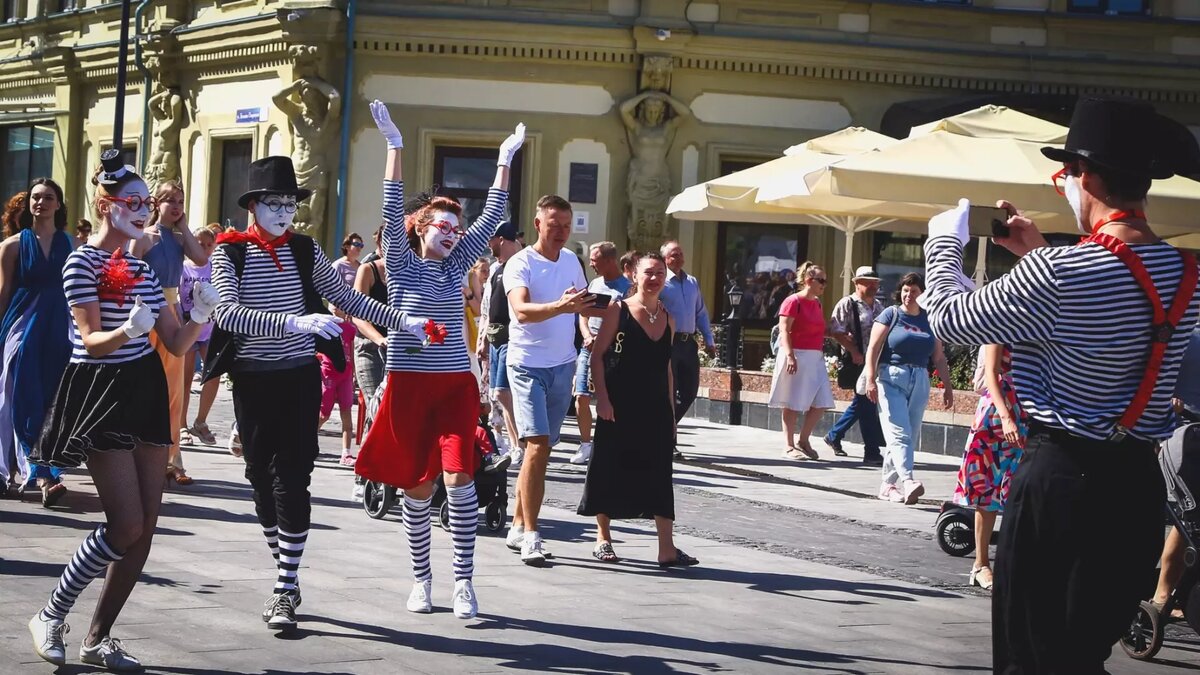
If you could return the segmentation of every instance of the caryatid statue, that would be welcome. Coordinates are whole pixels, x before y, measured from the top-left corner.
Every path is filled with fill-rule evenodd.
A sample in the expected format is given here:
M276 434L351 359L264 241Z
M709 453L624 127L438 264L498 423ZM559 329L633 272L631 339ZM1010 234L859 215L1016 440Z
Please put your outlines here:
M329 173L331 169L326 157L339 131L339 120L342 112L340 93L318 74L316 60L317 47L307 45L295 45L288 50L296 60L295 71L298 79L273 96L273 103L288 117L292 132L293 144L292 159L299 186L312 191L312 197L299 206L293 225L298 231L318 237L327 213Z
M157 57L152 57L147 60L148 69L157 75L155 92L149 99L149 114L153 121L153 126L149 158L143 176L147 184L152 187L166 181L179 180L181 176L180 161L181 153L179 141L181 131L187 122L186 108L177 83L169 79L166 68L160 68Z
M630 204L630 214L627 231L631 243L637 250L657 250L663 241L674 236L666 212L672 192L672 183L667 161L667 154L674 140L678 127L684 119L692 114L688 106L663 91L649 90L632 97L621 104L620 113L626 129L631 153L627 179L627 192Z

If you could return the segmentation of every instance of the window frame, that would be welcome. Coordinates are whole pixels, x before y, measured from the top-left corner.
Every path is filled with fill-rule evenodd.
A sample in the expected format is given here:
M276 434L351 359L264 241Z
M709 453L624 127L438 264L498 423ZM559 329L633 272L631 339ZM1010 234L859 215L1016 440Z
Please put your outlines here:
M4 155L7 161L14 154L9 152L8 147L10 135L14 130L23 130L27 132L29 148L26 152L26 161L23 167L25 176L18 182L14 180L13 185L16 189L9 191L9 195L26 190L34 179L42 177L53 177L53 156L58 140L58 136L53 127L45 123L29 122L25 123L0 126L0 150ZM50 136L50 162L45 171L35 170L34 153L34 144L38 128L48 131ZM9 180L15 178L9 174L7 163L0 165L0 184L7 184Z
M248 212L244 209L236 209L236 219L223 212L225 207L224 200L227 184L226 159L227 149L231 143L245 143L249 145L249 151L246 164L247 168L255 156L255 140L253 136L239 135L231 135L212 139L218 144L218 151L213 154L213 162L219 171L215 201L216 218L210 218L209 222L218 222L224 227L229 224L241 231L245 231L249 225L249 219ZM240 195L244 190L244 184L239 186L232 186Z
M1080 14L1110 16L1152 16L1152 0L1138 0L1141 4L1141 9L1134 11L1123 11L1110 9L1111 0L1096 0L1096 7L1078 5L1079 0L1066 0L1066 12L1072 14Z
M461 202L464 198L486 200L490 186L486 188L448 188L442 183L446 159L485 159L495 162L498 158L498 148L485 146L469 145L459 145L452 142L435 142L432 147L433 152L432 181L437 194L451 197ZM521 230L521 218L524 154L523 149L517 152L510 167L510 174L508 194L509 211L513 222ZM414 195L421 190L410 193Z

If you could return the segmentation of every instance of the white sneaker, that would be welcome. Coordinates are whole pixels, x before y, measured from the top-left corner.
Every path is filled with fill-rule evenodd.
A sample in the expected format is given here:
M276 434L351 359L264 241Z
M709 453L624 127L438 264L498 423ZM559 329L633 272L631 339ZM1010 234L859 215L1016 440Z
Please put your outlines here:
M65 665L65 634L69 632L69 627L64 621L53 619L42 619L41 610L30 621L28 625L32 636L36 653L44 660L56 665Z
M90 648L81 644L79 656L81 662L102 667L106 669L119 672L138 671L142 670L142 665L137 659L126 652L120 640L104 636L98 644Z
M906 505L912 505L916 504L919 498L924 494L925 490L920 481L912 480L905 480L903 490L903 500Z
M523 461L523 451L519 446L510 448L508 455L512 458L511 468L515 469L520 467Z
M522 549L524 534L523 528L519 526L511 526L506 537L506 547L515 552L520 552Z
M585 442L580 444L578 451L570 458L569 462L574 465L584 465L589 462L592 454L593 444L592 442Z
M472 619L478 614L478 605L472 582L469 578L456 581L453 599L453 607L454 615L460 619Z
M414 582L411 592L406 605L408 611L416 613L432 613L431 590L431 580ZM456 615L458 610L458 593L456 585L455 600L455 607Z
M352 501L361 503L364 499L365 495L365 484L354 483L352 494Z
M546 563L546 557L541 536L537 531L526 532L523 538L521 550L521 561L527 565L537 567L543 567Z

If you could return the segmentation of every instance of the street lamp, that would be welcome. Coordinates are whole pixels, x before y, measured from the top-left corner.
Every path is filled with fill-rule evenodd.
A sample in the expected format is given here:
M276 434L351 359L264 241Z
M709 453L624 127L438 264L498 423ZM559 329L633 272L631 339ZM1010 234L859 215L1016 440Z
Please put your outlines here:
M726 327L725 332L726 362L731 371L737 370L739 365L740 337L740 322L739 309L744 293L740 286L732 279L726 291L731 310L729 316L725 318Z

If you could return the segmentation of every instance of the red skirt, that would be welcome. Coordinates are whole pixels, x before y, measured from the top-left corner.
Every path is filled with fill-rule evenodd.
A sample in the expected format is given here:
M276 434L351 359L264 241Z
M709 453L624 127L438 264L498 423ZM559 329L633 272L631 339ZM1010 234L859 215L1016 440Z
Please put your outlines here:
M435 479L442 471L474 475L478 467L478 456L474 446L480 410L479 394L476 379L470 372L454 373L429 373L394 371L388 373L386 387L379 410L358 454L354 471L366 479L404 489L409 489Z

